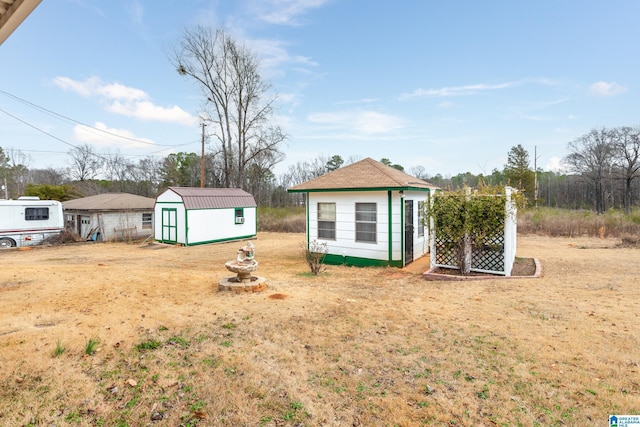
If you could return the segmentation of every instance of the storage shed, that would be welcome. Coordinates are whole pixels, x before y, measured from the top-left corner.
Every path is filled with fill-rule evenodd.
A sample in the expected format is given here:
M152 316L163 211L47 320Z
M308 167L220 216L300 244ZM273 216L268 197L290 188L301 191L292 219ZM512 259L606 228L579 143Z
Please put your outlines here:
M83 238L89 240L128 240L148 237L152 235L154 199L128 193L106 193L62 202L65 220L65 228L78 234Z
M253 196L241 189L229 188L212 188L170 187L156 197L154 236L157 241L166 243L179 244L187 246L253 238L257 233L257 205Z
M429 229L423 223L424 203L428 203L431 193L438 187L370 158L362 160L290 188L289 192L306 193L307 245L315 241L327 245L326 263L365 266L392 266L401 267L425 255L429 250Z

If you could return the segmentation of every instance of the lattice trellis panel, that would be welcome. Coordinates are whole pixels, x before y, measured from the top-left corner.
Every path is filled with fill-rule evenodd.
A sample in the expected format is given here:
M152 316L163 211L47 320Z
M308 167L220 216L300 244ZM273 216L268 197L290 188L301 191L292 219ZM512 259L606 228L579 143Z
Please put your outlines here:
M446 240L445 238L441 238L440 234L436 232L435 239L435 247L436 249L435 254L436 264L444 266L457 267L454 251L450 250L448 252L444 244Z
M476 271L483 271L500 273L504 272L505 261L504 240L504 236L500 235L486 242L482 250L473 250L471 256L471 270ZM447 250L444 244L446 240L446 236L441 236L436 230L435 241L435 260L437 265L458 268L453 250Z
M500 235L485 244L481 250L476 250L472 252L472 256L471 269L495 272L504 272L505 261L504 240L504 236Z

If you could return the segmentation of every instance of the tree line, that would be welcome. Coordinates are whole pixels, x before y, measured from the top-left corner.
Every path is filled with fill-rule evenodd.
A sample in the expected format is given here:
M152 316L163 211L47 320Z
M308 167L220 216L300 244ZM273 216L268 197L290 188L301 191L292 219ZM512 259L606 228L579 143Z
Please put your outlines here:
M544 171L541 167L536 172L531 165L529 152L520 145L512 147L507 156L507 162L502 169L495 169L489 174L474 174L467 172L451 176L430 173L422 166L413 167L404 172L429 182L445 190L457 190L467 187L511 185L523 192L531 205L592 210L601 213L608 209L623 209L629 214L640 199L639 161L640 155L640 129L626 128L595 129L567 144L569 153L564 160L567 168L565 172ZM0 198L14 198L25 195L64 200L108 192L127 192L152 198L169 186L200 186L203 156L192 152L173 153L163 157L145 157L133 163L117 152L98 152L90 145L81 145L69 151L67 166L62 168L33 169L28 167L28 157L18 150L4 151L0 146ZM244 174L236 183L242 188L254 195L259 206L272 207L298 206L303 202L303 194L287 194L288 188L360 160L357 156L344 159L338 154L298 162L276 177L271 166L249 163ZM213 152L207 152L204 157L205 173L203 184L207 187L225 187L221 161ZM381 162L401 170L403 166L382 158Z

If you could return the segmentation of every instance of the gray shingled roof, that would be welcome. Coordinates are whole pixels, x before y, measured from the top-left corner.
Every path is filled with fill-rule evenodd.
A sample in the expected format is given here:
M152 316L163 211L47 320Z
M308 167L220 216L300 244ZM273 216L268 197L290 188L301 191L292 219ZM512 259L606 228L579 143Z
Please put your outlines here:
M155 199L127 193L106 193L67 201L63 203L63 209L68 210L106 211L120 211L143 210L151 211L154 209Z
M182 199L186 209L210 209L229 208L256 207L257 205L253 196L249 193L241 189L233 188L207 188L185 187L169 187L167 191L172 191L179 195Z
M437 189L438 187L423 180L416 178L401 171L370 158L365 159L292 187L288 191L295 192L318 191L343 190L354 189L354 190L377 189Z

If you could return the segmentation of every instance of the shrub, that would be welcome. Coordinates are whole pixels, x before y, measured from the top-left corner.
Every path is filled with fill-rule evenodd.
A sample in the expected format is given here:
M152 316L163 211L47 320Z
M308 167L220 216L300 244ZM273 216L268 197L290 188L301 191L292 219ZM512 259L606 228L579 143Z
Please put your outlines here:
M321 273L326 269L323 263L328 250L326 242L319 242L316 240L312 240L304 249L305 259L310 268L313 275L317 275Z

